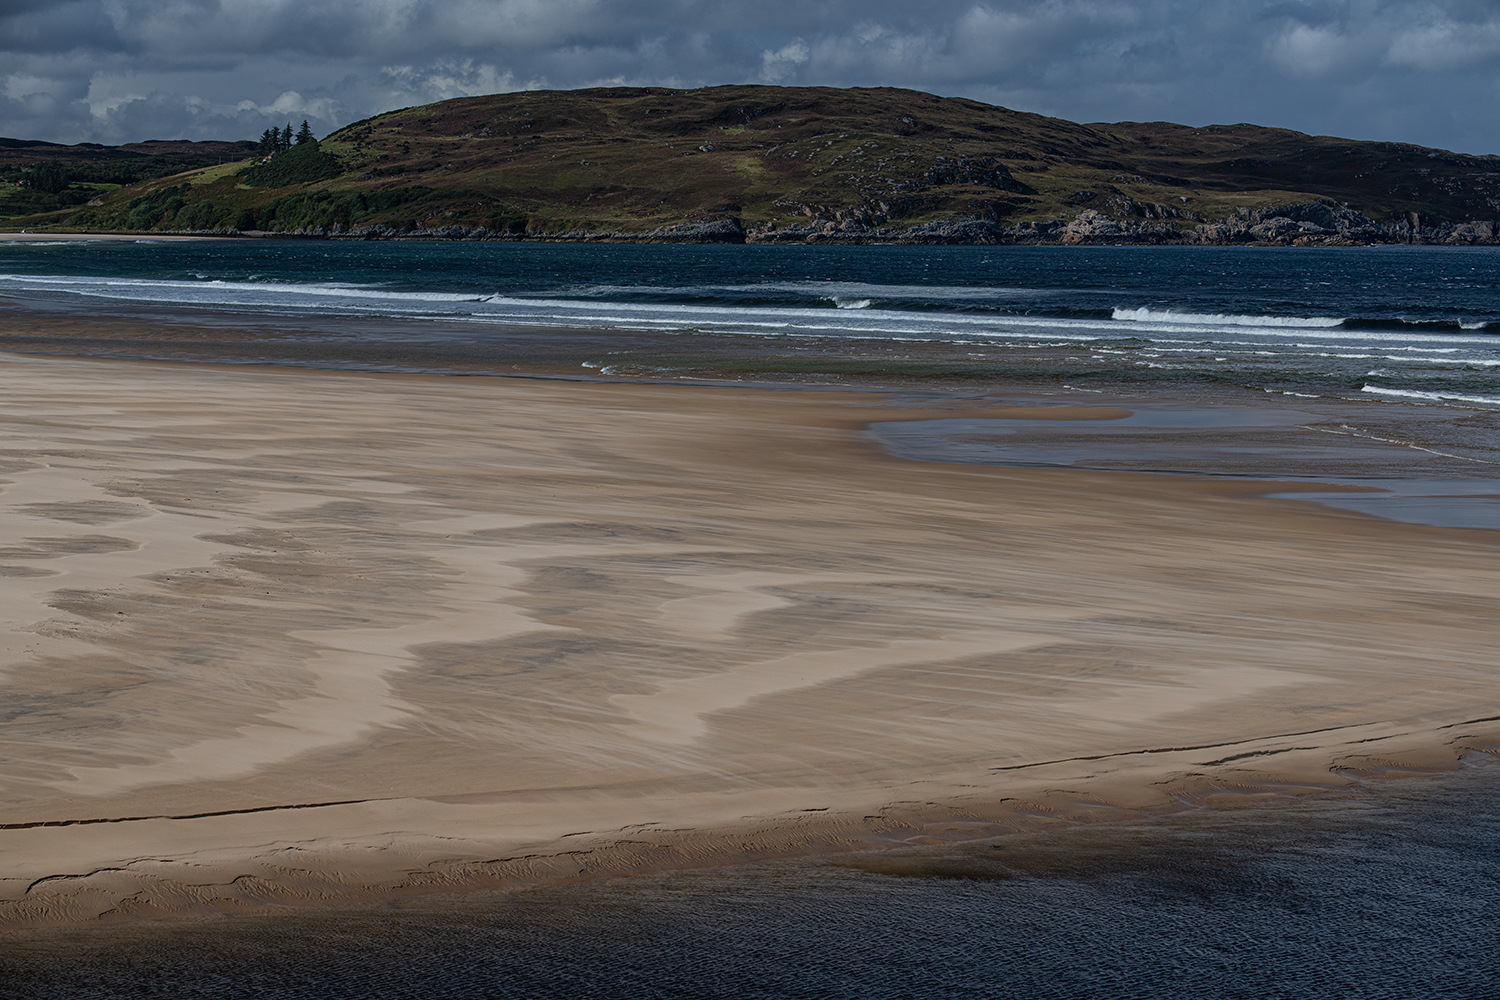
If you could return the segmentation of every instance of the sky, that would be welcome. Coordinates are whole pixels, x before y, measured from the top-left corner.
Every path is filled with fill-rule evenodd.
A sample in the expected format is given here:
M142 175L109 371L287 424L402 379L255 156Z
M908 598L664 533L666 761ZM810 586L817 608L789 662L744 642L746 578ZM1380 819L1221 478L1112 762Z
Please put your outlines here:
M1352 138L1403 141L1473 153L1500 153L1500 0L1039 0L292 0L0 0L0 136L63 142L257 138L266 127L309 120L317 136L378 112L455 97L520 90L608 86L694 87L729 83L905 87L1081 121L1172 121L1194 125L1247 122Z

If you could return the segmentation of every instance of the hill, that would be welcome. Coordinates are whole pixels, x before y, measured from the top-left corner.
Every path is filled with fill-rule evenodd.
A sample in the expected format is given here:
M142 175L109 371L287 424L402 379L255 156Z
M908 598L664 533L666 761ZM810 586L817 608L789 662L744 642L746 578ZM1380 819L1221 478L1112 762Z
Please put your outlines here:
M49 221L57 218L56 210L80 205L126 186L211 165L241 161L254 150L253 142L205 142L156 140L113 147L90 143L69 146L49 142L0 138L0 219L31 216L41 213Z
M286 170L245 173L249 162L209 166L97 194L90 203L9 220L8 228L301 232L310 235L769 241L1074 242L1494 242L1500 210L1500 160L1389 142L1360 142L1243 124L1197 128L1164 123L1082 124L906 90L726 86L687 90L628 88L528 92L459 99L395 111L346 126L322 140L316 176ZM12 147L0 148L0 176L10 167Z

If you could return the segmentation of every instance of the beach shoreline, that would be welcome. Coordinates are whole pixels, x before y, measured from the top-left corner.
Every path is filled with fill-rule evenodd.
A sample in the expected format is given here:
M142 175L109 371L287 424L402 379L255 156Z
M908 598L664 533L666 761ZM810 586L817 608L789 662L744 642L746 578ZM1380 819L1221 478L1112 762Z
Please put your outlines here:
M377 374L0 355L4 538L5 685L19 706L4 747L0 927L57 926L521 885L982 837L1236 801L1313 794L1390 774L1438 772L1500 745L1485 615L1497 592L1495 532L1407 525L1265 496L1267 483L1103 472L924 463L889 457L863 431L870 423L962 417L1098 420L1120 411L1054 396L1002 405L868 393Z
M72 231L71 232L48 231L39 233L26 231L0 231L0 242L48 242L61 241L70 242L85 241L108 242L175 242L236 239L241 237L203 234L166 234Z

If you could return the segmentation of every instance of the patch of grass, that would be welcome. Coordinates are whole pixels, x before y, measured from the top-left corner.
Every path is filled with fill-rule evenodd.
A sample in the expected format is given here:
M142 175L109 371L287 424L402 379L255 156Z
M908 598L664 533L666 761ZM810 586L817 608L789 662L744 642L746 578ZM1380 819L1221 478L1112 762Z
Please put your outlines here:
M192 171L184 176L187 181L195 186L212 184L229 177L236 177L246 169L246 161L239 161Z
M839 89L733 86L683 90L620 88L524 92L452 100L383 114L341 129L313 152L292 152L235 176L241 165L211 166L184 177L163 177L103 195L104 205L86 212L0 188L0 213L99 225L131 216L130 201L173 186L193 219L209 215L197 202L212 201L216 219L262 217L291 226L385 222L480 225L548 232L582 227L631 231L732 214L751 224L858 218L903 223L959 218L1023 221L1071 217L1086 209L1169 220L1174 226L1224 219L1238 209L1315 199L1345 202L1379 220L1415 211L1432 220L1491 218L1500 199L1500 161L1392 143L1364 143L1246 125L1198 128L1157 123L1079 124L953 98L889 88ZM444 191L380 210L381 191Z
M266 162L258 164L243 171L240 175L241 182L252 187L284 187L294 184L301 184L335 177L344 172L339 159L322 151L317 143L311 142L297 145Z

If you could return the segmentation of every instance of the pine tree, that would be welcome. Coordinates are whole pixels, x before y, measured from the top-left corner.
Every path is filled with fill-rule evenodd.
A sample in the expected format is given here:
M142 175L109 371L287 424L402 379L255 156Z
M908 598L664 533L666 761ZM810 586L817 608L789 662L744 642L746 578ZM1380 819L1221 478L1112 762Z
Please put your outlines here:
M293 136L292 127L289 122L280 136L279 146L282 151L290 149L293 142Z
M305 118L296 136L296 143L299 145L316 141L309 124Z

